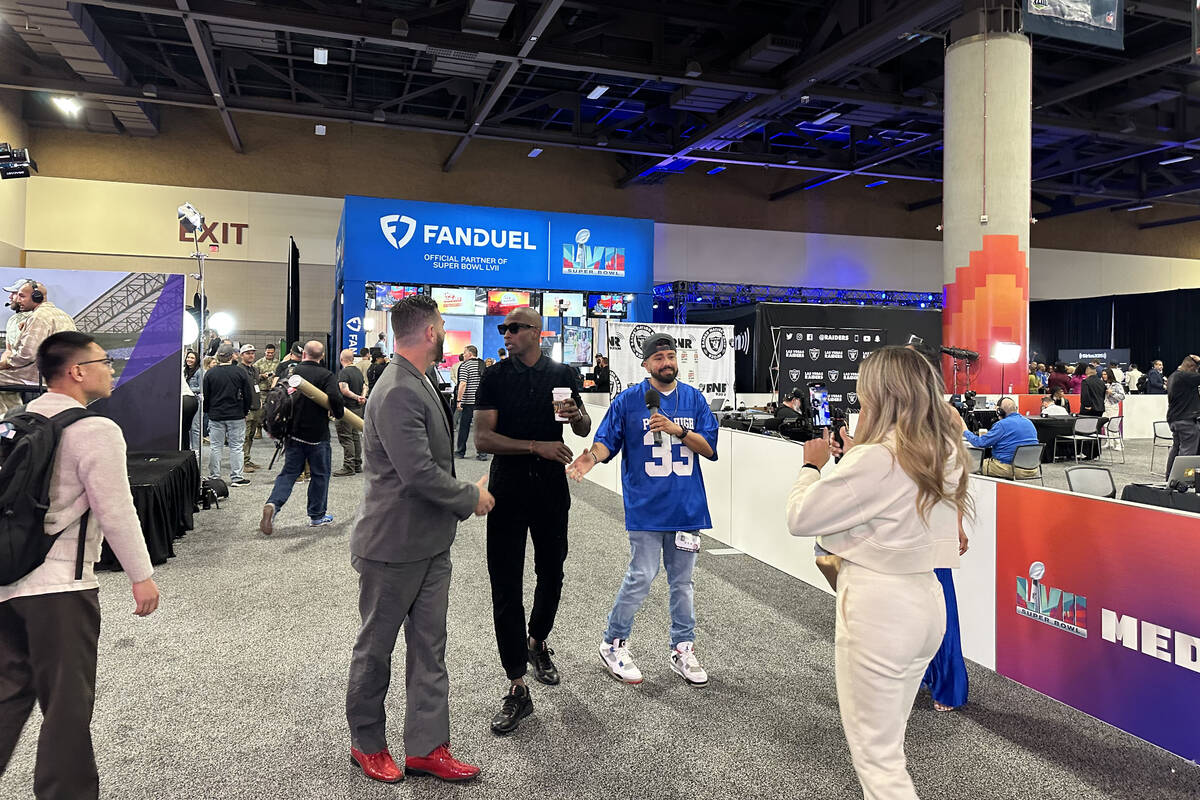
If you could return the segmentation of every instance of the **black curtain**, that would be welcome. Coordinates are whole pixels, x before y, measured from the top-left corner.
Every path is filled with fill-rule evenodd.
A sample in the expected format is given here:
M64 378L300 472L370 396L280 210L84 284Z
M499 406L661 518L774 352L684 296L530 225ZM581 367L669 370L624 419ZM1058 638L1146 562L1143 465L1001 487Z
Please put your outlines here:
M1115 298L1116 343L1120 346L1128 346L1131 350L1131 360L1145 372L1152 360L1162 359L1166 373L1173 371L1186 355L1200 351L1200 288L1121 296Z
M300 276L299 271L300 253L293 239L290 238L290 246L289 250L286 297L286 310L285 337L288 348L299 340L300 316ZM286 354L282 353L279 358Z
M1077 348L1086 349L1095 348L1108 350L1112 337L1112 320L1114 296L1030 302L1030 357L1049 365L1056 361L1059 349ZM1124 347L1125 343L1118 331L1115 346Z

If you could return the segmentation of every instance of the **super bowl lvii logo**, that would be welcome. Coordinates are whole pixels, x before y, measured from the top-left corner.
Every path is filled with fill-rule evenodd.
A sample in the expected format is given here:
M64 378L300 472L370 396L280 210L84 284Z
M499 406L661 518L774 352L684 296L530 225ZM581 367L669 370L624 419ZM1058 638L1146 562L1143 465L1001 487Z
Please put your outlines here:
M1026 617L1074 634L1082 638L1087 638L1087 600L1084 596L1042 583L1046 570L1044 562L1036 561L1030 564L1028 577L1016 577L1017 613Z

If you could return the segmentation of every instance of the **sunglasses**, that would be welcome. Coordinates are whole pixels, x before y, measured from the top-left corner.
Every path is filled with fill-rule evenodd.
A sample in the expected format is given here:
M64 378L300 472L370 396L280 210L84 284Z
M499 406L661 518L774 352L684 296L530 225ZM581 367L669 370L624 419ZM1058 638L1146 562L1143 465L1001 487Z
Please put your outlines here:
M496 325L501 336L507 332L515 335L519 333L521 329L535 329L537 326L521 323L513 323Z
M83 365L97 363L102 363L110 367L114 364L114 359L110 357L105 357L107 358L96 359L77 362L77 365Z

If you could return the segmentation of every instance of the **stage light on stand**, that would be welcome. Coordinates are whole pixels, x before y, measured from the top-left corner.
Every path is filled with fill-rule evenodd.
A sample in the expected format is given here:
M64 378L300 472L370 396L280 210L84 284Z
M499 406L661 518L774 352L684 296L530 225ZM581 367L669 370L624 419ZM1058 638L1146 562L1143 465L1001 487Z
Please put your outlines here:
M195 317L192 313L185 312L183 320L183 328L182 343L184 346L195 344L200 334L199 326Z
M1010 364L1015 364L1020 359L1021 353L1021 344L1010 342L997 342L993 344L992 354L992 358L1002 365L1002 378L1001 385L1003 390L1006 385L1005 380L1005 367ZM1011 386L1007 389L1011 394Z

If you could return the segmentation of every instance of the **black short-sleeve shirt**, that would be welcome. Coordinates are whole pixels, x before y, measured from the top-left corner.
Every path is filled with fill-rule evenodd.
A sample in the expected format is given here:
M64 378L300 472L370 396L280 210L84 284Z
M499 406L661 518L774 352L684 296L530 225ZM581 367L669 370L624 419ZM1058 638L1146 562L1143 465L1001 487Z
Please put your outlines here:
M569 387L576 404L583 408L581 396L582 382L578 371L571 367L554 361L543 355L533 366L526 366L513 356L487 368L482 377L476 395L475 411L494 410L498 413L495 428L497 433L513 439L541 441L563 441L563 427L566 423L555 421L552 394L554 388ZM498 482L502 486L519 476L560 482L566 490L565 470L562 464L528 455L496 455L492 465L492 488Z
M363 392L365 379L363 374L357 366L353 365L343 366L337 375L337 379L338 383L346 383L350 391L356 395L362 396ZM358 411L360 406L357 402L343 396L343 400L346 408L353 411Z

